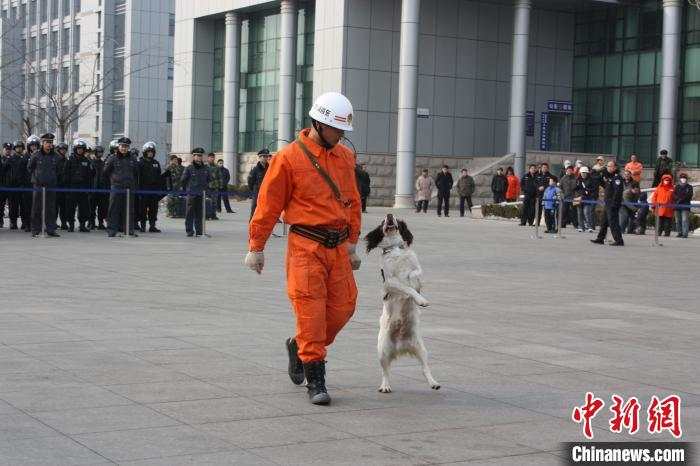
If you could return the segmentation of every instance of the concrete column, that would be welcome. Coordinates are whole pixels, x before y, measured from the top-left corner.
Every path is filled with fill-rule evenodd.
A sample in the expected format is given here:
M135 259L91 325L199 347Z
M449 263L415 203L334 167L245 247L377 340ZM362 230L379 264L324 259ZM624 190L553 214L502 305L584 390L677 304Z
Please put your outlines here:
M224 69L224 82L223 95L224 95L222 148L224 165L231 173L231 185L236 185L238 181L238 156L239 114L239 91L240 61L239 54L240 32L240 21L238 15L234 12L227 12L225 16L225 46Z
M682 24L682 16L683 0L663 0L663 24L662 57L663 64L660 91L660 97L658 131L658 150L667 149L670 157L677 158L676 147L678 96L678 89L680 81L680 57L681 51L680 44Z
M296 52L297 30L297 9L296 0L281 0L280 34L279 86L278 115L278 148L287 144L281 140L293 141L295 137L295 103L296 95L295 91L296 79Z
M420 0L402 0L401 19L400 53L398 112L397 141L396 180L395 208L414 208L414 185L417 117L418 53L419 32Z
M519 178L525 173L526 155L526 142L525 137L527 89L528 54L531 0L515 0L514 7L514 26L512 52L512 68L510 114L509 139L509 153L515 154L514 161L514 169Z

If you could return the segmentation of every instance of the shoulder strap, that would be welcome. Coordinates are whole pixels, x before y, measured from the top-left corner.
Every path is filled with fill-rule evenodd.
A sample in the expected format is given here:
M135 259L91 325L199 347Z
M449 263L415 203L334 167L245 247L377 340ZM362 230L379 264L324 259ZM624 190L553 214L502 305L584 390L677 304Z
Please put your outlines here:
M338 201L342 202L341 195L340 191L336 184L330 176L320 165L316 157L313 156L309 150L301 140L297 139L297 143L305 155L309 160L318 173L324 180L326 182L333 192L334 196Z

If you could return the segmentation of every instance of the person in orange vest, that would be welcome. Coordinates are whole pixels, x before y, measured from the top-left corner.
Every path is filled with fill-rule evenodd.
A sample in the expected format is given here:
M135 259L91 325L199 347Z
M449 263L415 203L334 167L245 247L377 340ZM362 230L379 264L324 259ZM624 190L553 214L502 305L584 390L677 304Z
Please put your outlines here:
M356 159L353 152L339 142L346 131L352 131L353 109L349 100L340 93L330 92L318 97L309 112L313 127L301 130L296 141L282 148L271 161L259 191L256 209L249 226L249 250L244 264L260 275L264 266L264 247L280 215L284 212L285 222L291 225L286 258L287 290L296 318L296 335L286 340L289 362L288 373L293 383L300 386L306 378L309 398L312 404L327 405L331 400L325 385L325 360L327 348L354 313L357 295L353 271L359 269L361 261L355 251L361 224L361 202L355 176Z
M630 157L630 161L625 165L625 171L629 171L631 173L632 179L638 183L640 183L642 178L643 170L643 165L638 160L637 155L633 153Z

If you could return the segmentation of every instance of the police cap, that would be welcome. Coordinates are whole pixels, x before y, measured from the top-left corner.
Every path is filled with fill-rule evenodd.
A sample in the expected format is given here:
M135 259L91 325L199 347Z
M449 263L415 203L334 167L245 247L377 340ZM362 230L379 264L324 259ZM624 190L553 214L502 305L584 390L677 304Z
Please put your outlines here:
M8 142L6 142L3 144L3 148L6 149L13 150L14 148L13 144Z
M203 148L199 147L192 149L192 154L201 154L201 155L205 154L205 150Z
M53 141L55 138L54 134L50 133L45 133L39 138L43 141Z
M118 139L117 142L120 145L126 145L130 146L132 143L132 141L127 137L122 137Z

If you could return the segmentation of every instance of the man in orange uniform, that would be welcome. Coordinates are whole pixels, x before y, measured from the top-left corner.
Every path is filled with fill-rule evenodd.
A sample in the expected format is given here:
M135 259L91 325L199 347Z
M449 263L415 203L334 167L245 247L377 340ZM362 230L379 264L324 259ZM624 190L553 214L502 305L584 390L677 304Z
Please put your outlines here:
M301 131L297 140L283 148L272 159L259 191L257 207L249 227L249 250L244 263L259 274L264 266L264 246L282 212L287 223L291 225L286 258L287 278L287 291L296 316L296 336L285 341L289 357L289 375L294 384L300 385L306 378L309 397L313 404L329 404L330 400L325 384L325 365L326 349L355 312L357 290L352 271L360 268L360 260L356 253L356 244L360 234L361 204L355 178L355 155L339 142L345 131L352 131L352 105L346 97L337 93L325 93L318 98L309 112L313 127Z

